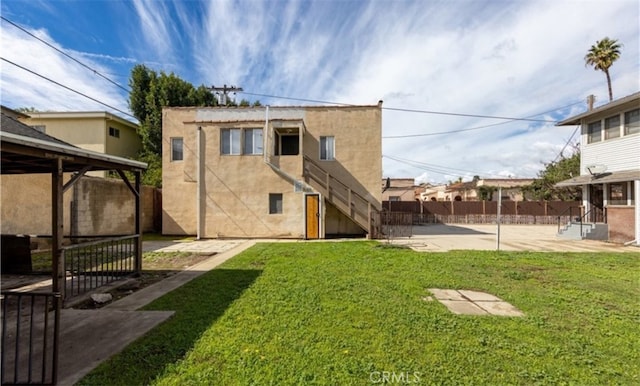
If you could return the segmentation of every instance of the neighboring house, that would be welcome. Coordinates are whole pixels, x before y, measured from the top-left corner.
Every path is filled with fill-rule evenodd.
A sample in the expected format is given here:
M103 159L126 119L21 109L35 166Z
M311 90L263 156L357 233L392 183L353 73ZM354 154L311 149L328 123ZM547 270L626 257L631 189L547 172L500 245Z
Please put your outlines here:
M441 185L429 185L425 186L420 194L420 201L448 201L446 193L447 185L443 184Z
M581 148L580 175L561 182L557 186L582 186L584 211L581 221L583 230L580 238L599 238L617 242L634 242L640 246L640 170L640 92L638 92L559 122L557 126L574 125L581 125ZM593 227L593 231L589 234L584 229ZM584 227L587 222L590 226Z
M421 188L415 184L415 180L412 178L386 178L382 180L382 201L416 201L416 191Z
M483 200L498 201L498 197L501 187L501 199L504 201L522 201L529 198L524 195L522 188L531 185L535 179L515 179L511 178L505 179L480 179L476 178L468 182L460 182L447 185L443 192L444 201L478 201Z
M17 117L21 122L34 128L39 131L78 147L100 153L131 159L135 158L142 147L141 139L137 132L139 125L107 112L97 112L27 112L25 117ZM106 172L91 172L90 175L99 176L105 176Z
M212 107L163 108L163 185L163 233L196 235L201 238L244 237L295 238L322 238L337 235L375 235L377 214L381 206L381 104L376 106L248 107L244 108Z

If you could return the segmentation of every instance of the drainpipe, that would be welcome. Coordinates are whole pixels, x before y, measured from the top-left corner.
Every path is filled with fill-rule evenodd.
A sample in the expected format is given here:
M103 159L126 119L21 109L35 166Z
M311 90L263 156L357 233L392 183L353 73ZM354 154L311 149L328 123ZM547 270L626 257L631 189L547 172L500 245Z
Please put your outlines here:
M202 196L201 192L202 184L201 186L202 174L202 167L201 144L202 130L201 126L198 126L197 131L196 141L197 167L197 189L196 198L197 206L196 211L197 209L197 234L196 236L197 240L200 240L202 236Z

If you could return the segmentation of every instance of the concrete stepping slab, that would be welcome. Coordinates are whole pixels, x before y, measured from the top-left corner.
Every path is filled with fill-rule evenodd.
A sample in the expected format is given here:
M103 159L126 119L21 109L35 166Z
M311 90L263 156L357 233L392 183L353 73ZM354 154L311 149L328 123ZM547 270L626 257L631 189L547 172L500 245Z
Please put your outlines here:
M471 302L464 300L460 301L454 300L438 300L443 304L452 312L456 314L465 315L488 315L488 312Z
M467 315L491 315L511 317L521 317L525 315L514 306L494 295L478 291L466 290L459 290L431 288L427 290L432 293L434 298L444 305L452 312L456 314Z
M485 310L489 313L493 315L513 317L521 317L525 315L522 312L508 302L501 301L499 302L491 301L489 302L475 302L475 304Z
M467 300L462 296L460 292L456 290L446 289L441 289L431 288L427 290L432 293L436 299L441 300L450 300L463 301Z
M479 301L502 301L502 299L490 294L482 292L467 290L459 290L458 292L464 296L467 299L474 302Z

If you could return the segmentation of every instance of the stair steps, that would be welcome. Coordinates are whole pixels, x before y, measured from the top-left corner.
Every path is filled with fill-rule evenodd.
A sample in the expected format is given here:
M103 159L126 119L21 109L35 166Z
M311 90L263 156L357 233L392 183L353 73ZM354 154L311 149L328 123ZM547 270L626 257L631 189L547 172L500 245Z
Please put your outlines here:
M582 222L582 230L579 222L572 221L560 230L557 235L558 238L574 240L581 240L585 239L596 240L608 240L608 225L601 223L590 223Z

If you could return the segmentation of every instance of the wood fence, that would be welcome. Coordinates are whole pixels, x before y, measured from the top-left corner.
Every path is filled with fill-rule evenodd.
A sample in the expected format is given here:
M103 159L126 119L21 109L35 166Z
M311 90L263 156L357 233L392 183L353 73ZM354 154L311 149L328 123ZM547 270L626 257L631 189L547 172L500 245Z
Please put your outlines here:
M464 223L477 224L496 223L498 203L494 201L429 201L424 202L414 201L383 201L383 211L411 213L414 224L444 223ZM581 202L577 201L503 201L501 205L501 223L510 224L558 224L558 216L562 222L569 222L569 208L577 208L573 213L580 213Z

